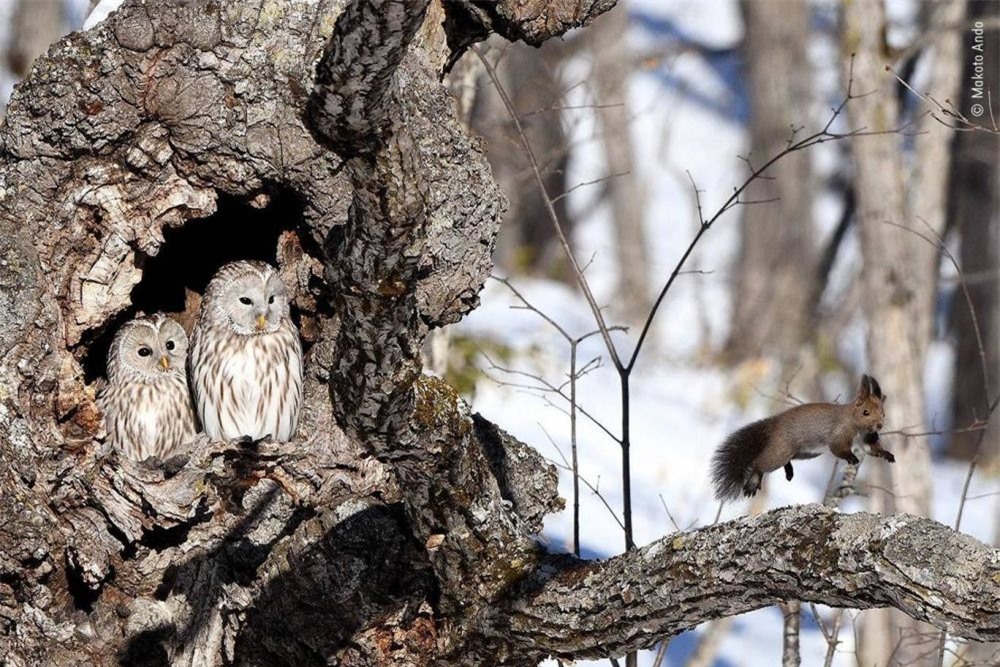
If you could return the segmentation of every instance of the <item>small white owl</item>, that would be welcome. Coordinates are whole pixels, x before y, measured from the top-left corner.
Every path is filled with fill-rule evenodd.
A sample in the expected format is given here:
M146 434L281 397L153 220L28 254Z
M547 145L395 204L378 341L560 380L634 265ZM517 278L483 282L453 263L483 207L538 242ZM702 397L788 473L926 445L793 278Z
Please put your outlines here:
M178 322L160 313L149 317L138 318L124 324L116 334L107 357L107 383L98 394L98 403L104 414L106 428L111 446L122 455L134 460L143 460L152 456L166 459L180 451L198 432L186 374L188 339Z
M294 437L303 397L302 382L303 371L302 348L298 330L291 319L286 288L275 268L264 262L239 260L221 267L208 285L192 335L190 374L196 408L205 432L213 439L231 439L247 436L257 439L269 436L280 443Z

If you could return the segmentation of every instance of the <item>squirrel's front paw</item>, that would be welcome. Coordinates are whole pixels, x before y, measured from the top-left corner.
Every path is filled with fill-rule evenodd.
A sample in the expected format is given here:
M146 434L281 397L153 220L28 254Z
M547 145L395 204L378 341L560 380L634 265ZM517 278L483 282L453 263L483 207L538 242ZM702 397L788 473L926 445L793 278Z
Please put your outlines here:
M895 457L890 451L882 450L881 457L890 463L895 463Z
M849 452L844 458L849 464L854 465L859 465L860 461L853 453Z

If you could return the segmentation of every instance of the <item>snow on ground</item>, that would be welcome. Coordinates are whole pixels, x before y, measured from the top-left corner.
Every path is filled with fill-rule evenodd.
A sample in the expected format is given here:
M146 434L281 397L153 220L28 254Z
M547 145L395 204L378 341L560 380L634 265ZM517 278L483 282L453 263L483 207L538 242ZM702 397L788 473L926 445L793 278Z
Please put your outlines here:
M686 268L713 272L682 277L664 303L631 382L633 515L635 540L641 546L678 529L690 529L712 522L718 509L709 484L708 466L712 451L730 430L778 409L762 395L740 402L733 373L705 364L703 352L718 348L727 333L729 312L729 268L737 243L738 211L725 215L706 237ZM628 86L638 176L648 196L647 238L656 284L662 284L696 230L697 218L688 171L701 190L705 214L713 212L746 175L746 165L737 157L747 151L744 126L707 109L678 87L665 86L655 73L633 75ZM510 307L519 303L507 287L492 280L482 294L482 306L454 328L458 335L499 343L512 350L512 359L495 365L541 377L556 386L568 380L570 345L536 313ZM489 368L485 356L480 362L490 377L477 383L472 407L559 464L570 457L569 402L555 395L510 385L539 385L534 379ZM603 558L622 552L620 446L585 415L578 416L578 446L581 476L600 491L600 496L581 487L581 546L584 557ZM598 300L614 321L615 258L608 206L595 203L597 188L581 188L569 196L569 211L577 222L574 245ZM735 2L665 3L654 0L633 0L630 9L672 21L685 32L721 50L732 46L743 31ZM780 664L782 618L773 607L738 617L717 654L716 666ZM599 357L602 364L578 381L579 406L614 435L620 433L619 383L599 335L579 345L578 365ZM572 289L551 281L518 278L512 283L532 304L577 337L596 328L586 302ZM573 149L567 183L581 183L606 176L600 141L591 111L580 109L566 113ZM767 478L768 508L820 500L835 461L825 456L797 464L795 480L787 483L780 474ZM993 540L1000 480L977 475L970 491L961 530L984 540ZM965 464L936 462L933 517L953 525L967 469ZM930 415L945 414L949 392L951 347L941 342L932 347L927 373ZM708 97L728 94L724 84L698 55L681 55L671 62L673 76ZM572 550L572 514L569 508L547 519L542 537L551 550ZM815 122L825 123L829 108L839 102L835 66L818 78ZM808 612L803 618L802 663L821 664L827 645ZM840 199L823 192L816 202L817 225L829 234L840 215ZM832 277L835 290L844 289L860 258L851 239ZM681 665L696 645L699 629L673 639L665 664ZM863 325L859 321L840 344L840 354L861 364L864 357ZM819 174L829 173L840 159L836 148L822 146L813 156ZM853 634L846 624L834 665L854 665ZM569 85L586 77L590 64L581 57L565 67L564 80ZM830 398L853 394L855 379L832 377ZM594 103L584 86L572 88L568 106ZM573 482L568 470L560 470L560 494L571 503ZM621 353L627 357L638 333L614 334ZM836 50L818 40L812 58L829 60ZM722 520L746 514L746 501L724 508ZM652 43L641 27L633 27L629 38L640 47ZM858 511L863 505L857 498L845 504L844 511ZM643 652L639 665L652 665L654 652ZM760 391L775 392L763 377ZM868 467L883 464L869 458Z
M764 397L752 401L747 410L740 409L732 398L733 380L723 369L700 365L684 354L687 335L671 336L672 327L664 326L676 314L673 300L663 311L656 341L663 349L642 359L632 381L632 479L635 540L641 546L677 529L697 528L713 521L717 507L709 484L708 469L710 454L727 433L774 408ZM514 352L510 361L494 360L498 366L537 375L556 385L566 381L569 367L569 346L559 333L532 311L510 308L520 303L504 285L492 280L482 294L482 306L456 327L457 334L502 343ZM611 508L584 486L581 492L581 544L584 557L605 558L623 551L623 534L619 524L622 498L620 448L609 436L582 415L578 419L578 447L581 475L598 489ZM477 384L472 407L559 464L570 455L568 403L560 398L484 379ZM780 663L781 615L773 607L738 617L722 646L716 664L721 667ZM610 366L600 338L596 336L579 345L578 365L600 356L603 365L578 381L579 406L615 434L620 432L617 376ZM530 302L576 337L594 329L586 302L564 285L544 280L518 279L512 283ZM787 483L780 474L767 477L768 508L820 500L835 460L829 456L797 463L795 480ZM979 474L974 478L962 523L962 531L988 542L994 538L1000 480ZM967 469L963 463L936 461L933 518L953 526ZM548 518L542 538L551 550L572 550L572 516L570 509ZM820 664L827 647L817 626L807 616L803 619L802 650L803 664ZM938 344L927 369L933 404L944 405L936 381L947 376L947 362L934 358L950 354ZM671 642L667 665L681 665L696 643L696 633L685 633ZM835 665L854 665L853 635L846 629ZM506 383L538 385L533 379L487 369L490 378ZM570 502L572 495L571 474L560 470L560 494ZM743 515L748 510L746 501L725 508L722 520ZM855 498L844 504L844 511L863 511L863 502ZM651 666L654 653L645 652L639 664ZM627 349L626 337L617 335L618 344ZM867 459L866 466L884 465L881 461Z

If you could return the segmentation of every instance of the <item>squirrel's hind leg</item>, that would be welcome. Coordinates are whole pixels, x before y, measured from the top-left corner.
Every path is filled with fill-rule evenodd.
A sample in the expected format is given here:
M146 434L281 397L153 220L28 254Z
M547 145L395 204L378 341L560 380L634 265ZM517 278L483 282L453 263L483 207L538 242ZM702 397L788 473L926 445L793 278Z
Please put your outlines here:
M832 444L830 448L832 453L837 457L846 461L850 464L855 465L859 464L859 460L852 450L852 439L845 439L845 440Z
M763 473L752 468L750 468L744 482L743 488L744 495L748 497L755 496L757 492L760 488L762 483Z
M784 469L786 480L791 481L794 475L794 470L792 465L790 461L784 465Z

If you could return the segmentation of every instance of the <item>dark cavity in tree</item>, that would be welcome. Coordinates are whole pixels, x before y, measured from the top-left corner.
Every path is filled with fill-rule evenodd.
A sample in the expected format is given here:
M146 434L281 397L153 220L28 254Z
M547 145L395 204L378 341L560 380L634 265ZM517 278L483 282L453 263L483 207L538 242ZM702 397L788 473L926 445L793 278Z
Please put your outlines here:
M256 208L238 197L219 192L216 213L208 217L189 220L183 226L164 229L164 244L156 256L137 254L136 263L143 273L142 279L131 291L131 305L92 338L85 337L83 343L85 351L82 362L87 382L92 382L106 374L106 356L114 336L120 326L140 313L150 314L161 311L176 317L188 329L194 315L186 298L187 290L202 296L208 283L218 268L229 262L244 259L259 260L277 265L276 254L279 238L283 232L293 230L298 232L303 218L303 205L292 192L273 193L269 203L265 208ZM316 249L309 247L306 235L299 233L300 241L309 253L315 255ZM299 314L293 306L293 318L298 321Z
M77 568L70 564L68 557L64 557L64 569L66 577L67 589L73 601L74 608L88 614L92 612L94 605L100 597L103 587L103 583L95 589L87 586Z

